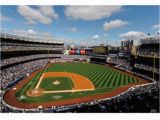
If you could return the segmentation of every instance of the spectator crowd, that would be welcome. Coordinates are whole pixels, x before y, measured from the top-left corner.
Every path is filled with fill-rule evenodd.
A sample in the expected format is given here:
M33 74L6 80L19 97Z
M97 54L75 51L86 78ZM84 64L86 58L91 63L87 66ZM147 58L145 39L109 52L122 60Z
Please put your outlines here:
M155 57L153 56L157 57L160 57L160 52L158 48L156 50L152 49L143 49L139 50L138 55L142 56Z
M78 59L83 60L88 58L90 57L77 55L72 55L68 56L70 55L56 54L39 54L35 55L23 56L18 57L14 57L7 59L5 59L1 60L1 67L15 63L21 62L29 60L39 59L48 58L54 58L59 61L70 60ZM61 59L56 59L56 58L60 58Z
M40 68L45 65L46 65L49 60L50 59L47 59L43 60L37 60L29 62L23 64L19 64L12 67L10 67L1 71L1 85L2 89L4 89L10 84L26 75L27 73L29 74L36 70L36 69Z
M153 72L159 73L160 71L160 70L155 68L155 69L153 67L142 64L135 64L134 67L136 68L143 69L149 71L151 71L156 70Z
M41 47L37 46L38 47L29 46L25 45L27 46L1 46L1 50L2 52L5 51L22 51L35 50L49 50L62 51L63 49L63 47L51 47L45 46L47 47L43 47L39 46Z
M44 58L57 57L61 57L61 55L59 54L39 54L35 55L23 56L18 57L14 57L7 59L1 60L1 65L2 67L8 65L15 63L21 62L29 60L39 59L42 58L40 59Z

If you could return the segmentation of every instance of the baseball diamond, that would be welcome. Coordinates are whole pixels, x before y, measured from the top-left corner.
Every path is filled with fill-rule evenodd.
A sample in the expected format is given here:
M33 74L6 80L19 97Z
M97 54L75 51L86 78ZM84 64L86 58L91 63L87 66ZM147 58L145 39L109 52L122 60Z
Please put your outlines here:
M19 83L12 89L5 94L4 99L7 103L13 106L21 108L35 108L39 106L48 107L55 105L56 106L75 104L81 102L90 101L99 98L105 98L114 96L119 94L127 90L132 86L140 84L147 83L148 82L140 78L116 69L106 65L102 65L86 63L64 62L66 63L50 63L44 67L31 74L30 76ZM24 99L17 99L23 96L24 96ZM58 98L52 96L60 96Z

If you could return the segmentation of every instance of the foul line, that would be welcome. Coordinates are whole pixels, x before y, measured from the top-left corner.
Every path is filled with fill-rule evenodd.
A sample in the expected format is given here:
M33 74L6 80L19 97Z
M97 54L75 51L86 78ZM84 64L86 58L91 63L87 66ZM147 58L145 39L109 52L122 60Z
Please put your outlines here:
M38 89L42 80L43 80L44 73L43 73L40 78L35 88L36 89Z
M73 89L74 87L77 88L77 86L71 74L71 79L74 85L75 86L71 88Z
M49 65L48 65L39 79L38 83L36 85L35 89L38 89L40 85L41 81L42 82L44 74L46 71Z
M95 90L93 89L80 89L78 90L64 90L52 91L43 91L43 93L62 93L71 92L75 92L88 91Z

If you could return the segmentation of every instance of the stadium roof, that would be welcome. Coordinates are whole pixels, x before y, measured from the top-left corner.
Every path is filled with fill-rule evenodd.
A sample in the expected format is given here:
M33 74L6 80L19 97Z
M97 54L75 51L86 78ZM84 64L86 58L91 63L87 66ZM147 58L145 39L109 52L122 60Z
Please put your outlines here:
M39 36L32 36L18 35L10 34L1 32L0 35L1 39L2 37L6 38L10 38L14 40L17 39L15 40L26 41L35 42L46 43L50 43L61 44L65 44L62 42L54 41L52 37L52 39L50 38Z

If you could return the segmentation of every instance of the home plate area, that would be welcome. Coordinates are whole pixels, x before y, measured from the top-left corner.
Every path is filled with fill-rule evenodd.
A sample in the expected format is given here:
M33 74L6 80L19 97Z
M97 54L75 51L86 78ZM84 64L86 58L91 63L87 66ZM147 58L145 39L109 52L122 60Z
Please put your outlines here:
M54 99L60 99L64 96L56 95L51 97Z

